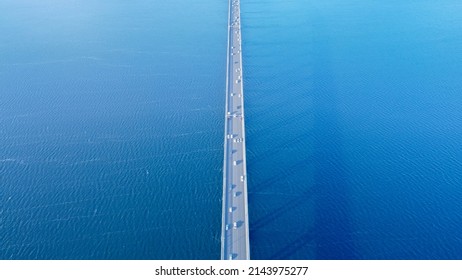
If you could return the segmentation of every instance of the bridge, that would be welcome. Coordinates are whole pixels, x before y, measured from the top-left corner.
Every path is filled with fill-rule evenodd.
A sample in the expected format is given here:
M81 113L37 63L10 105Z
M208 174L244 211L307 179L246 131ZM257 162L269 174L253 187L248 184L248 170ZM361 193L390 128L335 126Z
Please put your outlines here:
M226 85L225 135L224 144L223 187L222 231L221 243L221 259L225 260L241 260L250 259L249 248L249 238L248 215L246 160L246 159L243 87L243 76L241 42L240 13L240 5L239 0L229 0L228 29L227 72Z

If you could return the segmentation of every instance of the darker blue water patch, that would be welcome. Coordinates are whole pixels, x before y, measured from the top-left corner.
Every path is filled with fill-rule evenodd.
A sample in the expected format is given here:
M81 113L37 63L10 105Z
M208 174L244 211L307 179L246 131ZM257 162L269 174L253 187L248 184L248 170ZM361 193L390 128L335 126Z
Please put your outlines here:
M318 2L294 1L242 2L243 46L246 100L251 256L257 259L462 259L462 210L460 205L462 174L462 116L461 81L462 67L461 4L457 1L333 1Z

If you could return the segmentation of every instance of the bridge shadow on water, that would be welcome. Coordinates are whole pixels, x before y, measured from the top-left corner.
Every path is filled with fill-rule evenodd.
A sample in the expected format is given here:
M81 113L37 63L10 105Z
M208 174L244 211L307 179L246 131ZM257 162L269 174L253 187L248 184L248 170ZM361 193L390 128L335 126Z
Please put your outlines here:
M312 108L306 108L312 112L301 117L309 120L312 124L309 130L310 136L303 132L294 138L287 139L287 143L296 143L305 137L307 147L302 151L307 153L296 160L295 163L286 165L283 172L277 172L265 177L262 183L251 186L249 198L251 205L255 203L265 204L265 213L250 221L251 255L252 259L358 259L353 235L354 231L350 209L351 199L348 178L348 169L346 165L343 150L342 128L339 92L332 70L333 66L329 60L330 48L327 40L323 42L314 42L312 48L314 49L311 81L312 87L308 90L308 94L312 95ZM304 182L302 186L298 186L298 193L282 194L270 194L276 184L287 189L291 189L291 176L301 177L304 179L295 182ZM255 205L255 210L263 212L263 208ZM266 159L269 155L254 155Z
M335 54L333 50L336 47L329 44L329 36L335 36L335 32L325 29L324 33L329 34L324 42L314 42L313 46L314 50L313 92L314 96L313 103L314 117L313 133L315 138L314 145L314 187L316 191L314 202L314 232L313 236L316 245L315 254L315 259L356 259L357 255L354 240L354 230L352 221L351 202L352 197L348 179L348 169L344 152L342 148L345 144L342 135L343 124L345 123L342 113L341 94L340 86L334 75L335 64L330 60Z
M316 136L314 150L314 158L315 166L314 170L315 205L314 209L315 211L314 234L305 236L314 238L316 244L315 259L355 259L355 248L352 237L352 227L350 206L351 198L349 187L347 169L344 162L344 156L342 152L342 140L341 129L337 120L338 114L335 107L337 106L338 100L336 100L336 90L333 86L334 81L330 78L331 82L326 86L325 84L323 89L319 88L316 90L317 96L314 103L315 111L314 116L315 120L313 132Z

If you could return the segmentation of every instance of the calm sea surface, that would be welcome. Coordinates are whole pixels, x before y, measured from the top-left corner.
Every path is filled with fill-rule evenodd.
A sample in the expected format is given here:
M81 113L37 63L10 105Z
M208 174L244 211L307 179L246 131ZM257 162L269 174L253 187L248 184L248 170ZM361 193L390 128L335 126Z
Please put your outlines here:
M243 47L245 78L250 214L251 256L257 259L462 259L462 2L455 0L418 0L382 1L368 0L284 1L242 0Z
M135 0L76 0L62 1L0 0L0 207L0 259L218 259L220 254L224 100L228 1L216 0ZM241 0L247 141L251 257L261 259L462 259L462 2L455 0L406 0L402 1L344 0L309 1L305 0Z
M226 49L227 2L206 0L132 1L112 0L94 1L86 0L60 1L0 0L0 187L0 259L95 259L218 259L220 254L221 206Z

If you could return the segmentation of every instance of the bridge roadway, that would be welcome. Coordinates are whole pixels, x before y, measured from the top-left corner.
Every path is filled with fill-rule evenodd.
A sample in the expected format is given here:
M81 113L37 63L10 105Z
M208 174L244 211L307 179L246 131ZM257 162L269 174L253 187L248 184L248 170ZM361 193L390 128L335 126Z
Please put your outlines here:
M244 260L250 258L249 247L248 209L247 194L246 157L244 113L242 57L241 46L240 11L240 5L239 0L229 0L227 68L226 91L225 128L224 151L223 184L223 195L221 251L221 258L229 260Z

